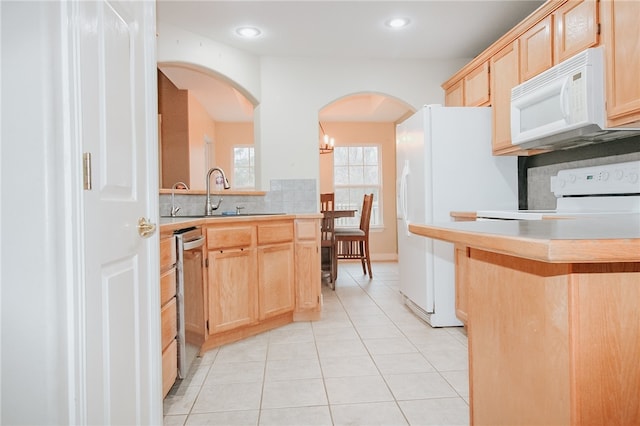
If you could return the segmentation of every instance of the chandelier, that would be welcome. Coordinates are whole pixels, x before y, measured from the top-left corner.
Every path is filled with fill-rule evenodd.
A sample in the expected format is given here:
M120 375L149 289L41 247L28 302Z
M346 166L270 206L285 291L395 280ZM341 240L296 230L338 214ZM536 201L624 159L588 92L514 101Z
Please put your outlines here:
M334 138L330 138L325 132L321 123L319 122L320 127L323 136L321 141L320 142L320 154L324 154L331 153L333 152L334 146L335 141Z

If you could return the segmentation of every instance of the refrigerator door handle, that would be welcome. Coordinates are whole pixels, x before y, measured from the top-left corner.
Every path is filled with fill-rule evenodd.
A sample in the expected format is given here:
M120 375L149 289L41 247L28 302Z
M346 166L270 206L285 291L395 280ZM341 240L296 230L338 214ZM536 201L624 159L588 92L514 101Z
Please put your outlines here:
M409 161L405 160L401 175L400 182L400 204L401 216L405 231L408 237L410 234L408 227L409 226L408 217L408 206L407 187L408 183L407 180L410 173Z

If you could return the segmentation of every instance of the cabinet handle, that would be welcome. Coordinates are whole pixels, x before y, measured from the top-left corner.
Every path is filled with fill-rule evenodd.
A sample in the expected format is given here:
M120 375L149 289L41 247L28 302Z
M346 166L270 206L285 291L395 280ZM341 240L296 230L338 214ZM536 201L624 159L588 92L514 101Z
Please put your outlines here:
M193 240L183 243L183 250L190 250L203 246L205 237L201 236Z

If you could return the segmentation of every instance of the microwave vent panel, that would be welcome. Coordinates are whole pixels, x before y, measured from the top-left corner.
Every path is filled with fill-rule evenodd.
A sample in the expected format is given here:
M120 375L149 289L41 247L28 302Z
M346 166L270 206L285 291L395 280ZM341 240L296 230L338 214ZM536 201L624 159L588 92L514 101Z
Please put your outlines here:
M547 85L551 82L559 79L587 66L591 66L602 63L602 48L590 48L572 57L517 86L512 89L512 99L516 99L520 97Z

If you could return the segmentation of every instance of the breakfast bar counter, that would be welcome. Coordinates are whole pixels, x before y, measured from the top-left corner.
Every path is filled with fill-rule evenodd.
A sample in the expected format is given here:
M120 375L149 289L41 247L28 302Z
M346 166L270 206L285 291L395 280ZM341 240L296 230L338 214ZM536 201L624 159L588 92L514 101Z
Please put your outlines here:
M467 326L469 347L470 420L475 425L527 425L640 424L640 272L640 214L533 221L474 221L409 226L410 231L418 235L452 242L455 246L456 280L456 314Z
M572 219L465 221L430 225L411 224L408 229L415 234L524 258L554 263L561 262L582 263L605 262L640 262L640 214L620 214Z

